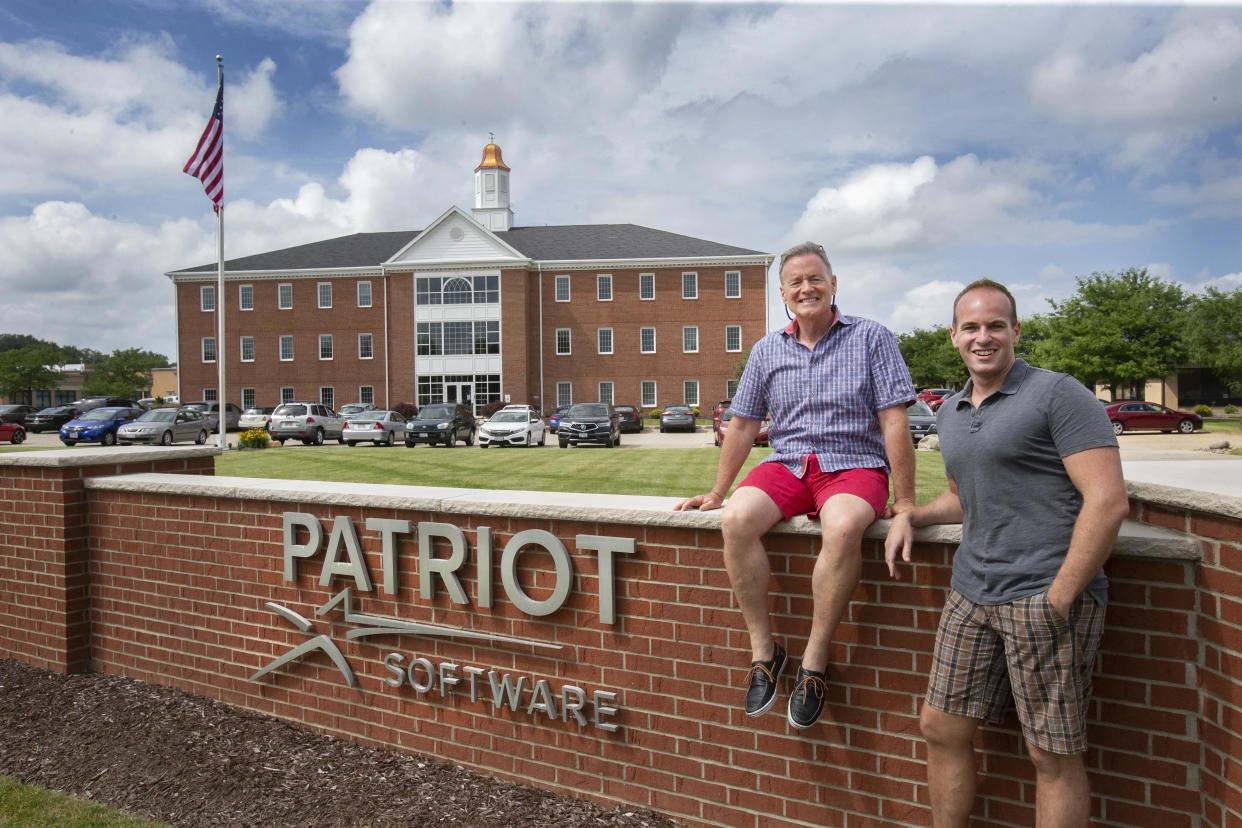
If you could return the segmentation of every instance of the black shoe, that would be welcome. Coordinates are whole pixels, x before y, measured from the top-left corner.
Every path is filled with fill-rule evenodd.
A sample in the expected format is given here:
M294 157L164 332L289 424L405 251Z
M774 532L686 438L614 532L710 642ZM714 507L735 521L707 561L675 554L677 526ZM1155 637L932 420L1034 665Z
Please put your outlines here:
M775 702L778 686L778 680L787 659L787 652L780 644L774 642L773 657L769 661L753 661L748 675L749 687L746 697L745 708L748 716L757 717L767 712Z
M822 711L826 687L823 673L806 670L800 667L798 671L795 687L790 699L788 709L788 722L797 729L806 729L817 721Z

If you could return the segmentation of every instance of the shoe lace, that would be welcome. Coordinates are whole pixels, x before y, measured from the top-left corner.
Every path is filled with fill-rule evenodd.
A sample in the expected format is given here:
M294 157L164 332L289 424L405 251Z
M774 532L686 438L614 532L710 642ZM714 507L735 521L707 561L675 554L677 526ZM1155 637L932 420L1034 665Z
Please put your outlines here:
M802 691L804 701L807 701L812 691L818 699L823 699L826 692L826 682L822 677L813 675L804 675L795 687L794 694Z
M757 673L762 673L770 682L775 682L776 678L773 668L775 665L762 662L754 662L750 668L747 675L747 682L751 681Z

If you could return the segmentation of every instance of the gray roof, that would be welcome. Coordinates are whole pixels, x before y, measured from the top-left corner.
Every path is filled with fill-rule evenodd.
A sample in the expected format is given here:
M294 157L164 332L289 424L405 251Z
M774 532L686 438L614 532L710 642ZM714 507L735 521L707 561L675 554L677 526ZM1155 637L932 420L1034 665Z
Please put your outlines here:
M699 258L767 255L761 252L632 224L515 227L495 235L525 256L536 261L609 260ZM355 234L225 261L225 271L274 271L366 267L378 267L415 239L421 230L399 231ZM217 265L213 263L176 271L180 273L215 272Z

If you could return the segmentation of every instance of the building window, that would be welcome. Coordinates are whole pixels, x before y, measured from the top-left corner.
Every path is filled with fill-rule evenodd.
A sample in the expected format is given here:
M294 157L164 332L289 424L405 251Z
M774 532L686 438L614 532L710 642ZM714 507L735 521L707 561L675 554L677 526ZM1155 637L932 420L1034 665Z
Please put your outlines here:
M279 337L279 361L291 361L294 359L293 336L289 335L283 335Z
M725 276L725 298L741 298L741 276L740 271L726 271Z
M567 275L556 275L554 282L554 297L556 302L570 302L570 277Z
M556 329L555 335L556 339L556 355L571 355L571 331L567 328Z
M240 359L244 362L253 362L255 357L254 348L254 336L242 336L240 339Z
M368 308L372 306L372 298L371 283L368 281L361 281L357 283L357 306L360 308Z
M216 362L216 341L215 337L204 337L201 341L201 354L202 362L207 363Z
M699 406L699 384L697 380L688 380L683 382L683 403L690 406Z
M648 354L652 354L656 353L656 329L653 327L644 327L640 329L640 353Z
M252 386L251 388L243 388L241 394L241 406L243 410L247 410L256 406L256 391Z
M654 279L656 274L652 273L639 273L639 296L640 300L654 300L655 296Z
M598 348L598 354L613 354L613 328L600 328L597 330Z
M205 401L217 401L217 393L216 388L212 387L203 389L201 399Z
M320 403L330 409L335 410L334 397L334 388L330 386L320 387Z
M359 386L358 401L362 403L374 403L374 387L370 385Z
M684 272L682 275L682 295L683 299L698 299L697 282L697 273L691 272Z
M498 275L470 277L417 277L416 282L416 302L419 306L450 304L499 304L499 288Z
M614 400L613 395L613 382L609 381L601 381L598 386L599 390L599 401L608 404L612 404Z
M656 389L657 391L656 381L647 380L641 382L640 391L640 405L645 408L656 407L657 401Z
M331 334L321 334L319 337L319 360L331 360L333 357L333 338Z
M609 274L599 274L597 277L597 301L612 301L612 276Z
M443 289L443 304L471 304L473 300L473 290L470 280L460 277L446 279Z
M572 405L573 401L572 390L572 382L558 382L556 387L557 399L557 407Z
M372 334L368 333L363 333L358 335L358 355L359 359L373 359L373 349Z
M727 325L725 333L725 344L727 352L740 352L742 349L741 326L737 325Z
M730 379L726 381L726 397L730 399L736 394L739 380L735 379Z
M283 283L278 285L278 309L292 309L293 305L293 292L291 283Z
M332 284L328 282L321 282L317 284L318 307L322 309L332 308Z
M698 330L697 326L685 326L683 329L683 352L688 353L698 353Z
M293 387L280 387L280 402L283 403L293 402L295 400L294 389Z
M200 310L207 312L211 312L215 310L215 287L210 285L200 286Z
M251 311L254 307L253 285L239 285L239 291L238 295L239 301L239 310L246 311Z

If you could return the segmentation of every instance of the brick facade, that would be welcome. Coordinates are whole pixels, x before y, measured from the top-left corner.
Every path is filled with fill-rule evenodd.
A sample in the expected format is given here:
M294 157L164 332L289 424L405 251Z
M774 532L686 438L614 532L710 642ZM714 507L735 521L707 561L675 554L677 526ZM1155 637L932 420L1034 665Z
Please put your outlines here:
M55 670L95 669L177 687L361 741L396 746L603 802L655 807L690 825L926 825L930 819L917 717L956 536L955 528L920 530L912 576L895 583L886 577L879 526L867 534L862 583L834 645L826 710L820 724L800 734L775 713L751 721L737 703L748 657L744 630L721 565L718 515L671 513L663 499L541 495L538 508L502 493L345 485L334 496L287 482L119 473L157 469L145 460L35 474L18 455L5 455L3 484L0 653ZM1240 681L1242 658L1242 513L1208 513L1134 495L1134 518L1160 529L1127 530L1107 568L1114 586L1095 679L1089 753L1095 825L1226 826L1242 821ZM350 518L374 585L354 595L354 613L494 633L557 645L561 650L414 635L348 638L343 604L315 613L354 578L341 575L348 543L337 538L336 576L320 584L334 520ZM978 737L983 772L975 819L991 827L1033 823L1033 778L1013 716ZM574 575L562 607L543 617L523 612L507 591L502 552L516 532L544 530L566 547ZM811 569L817 528L795 520L768 537L773 561L775 625L797 654L809 626ZM384 592L384 544L367 519L452 524L468 542L459 575L466 604L455 603L442 582L426 597L414 531L394 540L396 595ZM584 723L537 705L530 689L542 680L558 713L573 691L615 693L615 732L598 727L587 703ZM324 529L324 543L284 580L283 514L310 514ZM527 550L516 557L516 580L530 601L550 601L558 581L550 554ZM616 624L601 619L603 571L589 537L633 538L634 552L615 556ZM352 690L325 652L312 652L253 682L254 672L319 633L336 644L358 678ZM518 709L493 704L486 671L527 682ZM314 626L305 633L266 604L287 606ZM422 657L432 672L386 668L391 652L402 669ZM72 510L33 510L29 502L74 503ZM448 558L450 546L437 542L426 561ZM468 670L483 670L472 699Z

